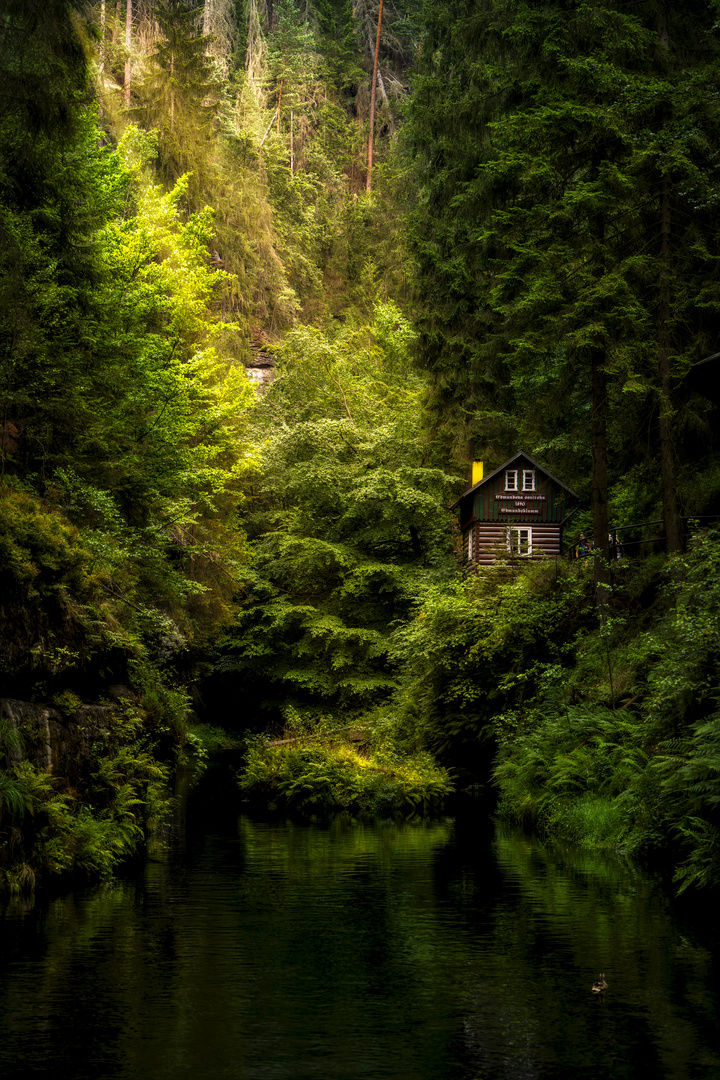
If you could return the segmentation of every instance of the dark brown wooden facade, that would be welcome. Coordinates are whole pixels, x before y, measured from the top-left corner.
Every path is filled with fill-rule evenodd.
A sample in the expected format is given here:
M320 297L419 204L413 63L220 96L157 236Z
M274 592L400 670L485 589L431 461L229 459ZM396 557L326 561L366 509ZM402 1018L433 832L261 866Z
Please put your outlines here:
M520 452L466 491L454 505L458 513L463 545L463 559L466 563L480 566L489 565L499 558L527 558L535 560L560 555L563 523L567 502L577 500L577 495L524 452Z

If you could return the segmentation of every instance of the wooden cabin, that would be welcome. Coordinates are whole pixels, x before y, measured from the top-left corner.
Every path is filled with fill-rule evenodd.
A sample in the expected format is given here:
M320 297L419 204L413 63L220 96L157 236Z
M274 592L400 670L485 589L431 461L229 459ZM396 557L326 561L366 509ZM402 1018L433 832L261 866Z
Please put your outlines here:
M458 514L462 538L462 558L467 565L486 566L501 558L527 558L535 560L558 556L561 552L563 522L568 502L577 500L575 493L525 453L521 451L487 476L483 478L482 463L474 462L471 486L452 507Z

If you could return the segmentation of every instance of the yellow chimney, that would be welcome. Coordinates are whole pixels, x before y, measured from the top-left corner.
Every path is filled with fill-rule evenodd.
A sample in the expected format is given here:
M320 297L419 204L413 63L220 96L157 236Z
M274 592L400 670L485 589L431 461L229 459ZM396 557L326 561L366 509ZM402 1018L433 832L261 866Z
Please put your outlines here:
M472 463L472 478L471 482L473 487L483 479L483 462L475 460Z

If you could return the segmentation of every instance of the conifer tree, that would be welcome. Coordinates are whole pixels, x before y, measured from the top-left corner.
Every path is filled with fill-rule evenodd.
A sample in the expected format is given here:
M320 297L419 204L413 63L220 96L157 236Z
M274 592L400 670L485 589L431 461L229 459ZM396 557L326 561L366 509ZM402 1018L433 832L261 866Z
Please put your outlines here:
M202 186L202 175L212 164L212 147L216 140L216 121L220 110L221 86L217 71L208 53L209 40L202 32L204 9L182 0L158 0L155 10L155 17L161 32L153 51L150 70L141 92L142 105L137 114L148 127L157 127L160 133L160 162L166 181L172 183L185 172L194 171L196 186Z
M413 244L422 301L422 360L434 372L438 397L474 418L474 434L494 458L517 447L517 429L524 426L541 443L536 394L566 393L578 383L591 417L594 527L597 550L605 549L607 534L606 429L609 423L615 446L611 482L629 466L635 446L617 437L628 413L662 415L654 430L661 452L668 546L681 543L673 492L673 384L682 372L681 356L696 355L718 331L716 298L695 309L686 287L689 251L695 251L694 288L709 298L715 274L713 240L700 239L690 219L704 198L714 204L714 165L710 153L716 127L717 44L711 6L702 2L659 14L656 4L516 3L494 0L463 4L451 22L444 2L430 6L425 75L419 80L411 126L420 178L420 207L414 217ZM577 410L575 433L563 423L553 453L582 456L582 408ZM688 244L677 245L681 233L668 217L672 205ZM699 106L692 124L690 100Z

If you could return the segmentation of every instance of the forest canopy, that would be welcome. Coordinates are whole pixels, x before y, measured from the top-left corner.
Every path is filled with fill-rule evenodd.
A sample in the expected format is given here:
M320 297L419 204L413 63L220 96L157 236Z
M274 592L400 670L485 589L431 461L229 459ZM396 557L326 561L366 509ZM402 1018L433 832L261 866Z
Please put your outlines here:
M683 886L719 881L715 528L720 512L717 412L720 39L717 2L442 0L244 0L7 0L0 15L0 670L10 711L0 725L0 851L18 883L23 870L105 872L145 841L164 814L168 776L215 724L224 739L248 745L261 797L312 804L314 775L333 774L317 804L408 809L460 788L493 792L503 813L529 826L651 855L665 851ZM466 567L453 511L474 457L491 473L521 449L581 496L565 535L565 555L583 529L594 538L588 561L503 559L485 571ZM50 709L63 731L97 707L105 725L79 776L47 773L33 757L32 709ZM608 535L635 526L651 529L643 558L609 561ZM305 748L291 759L269 744L286 740ZM367 790L347 780L364 768L375 777Z

